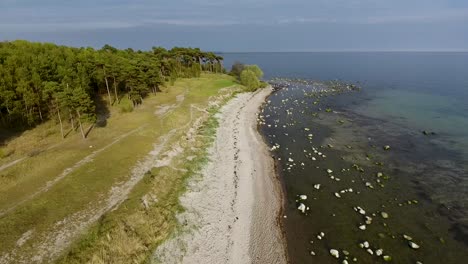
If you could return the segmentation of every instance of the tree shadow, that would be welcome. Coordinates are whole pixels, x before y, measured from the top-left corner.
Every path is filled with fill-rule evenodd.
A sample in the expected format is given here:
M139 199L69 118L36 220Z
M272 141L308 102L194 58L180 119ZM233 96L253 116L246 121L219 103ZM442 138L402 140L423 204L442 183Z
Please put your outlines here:
M105 101L102 96L98 95L94 99L96 107L96 127L106 127L107 123L107 119L110 117L109 102ZM86 135L90 132L94 125L92 125L88 131Z

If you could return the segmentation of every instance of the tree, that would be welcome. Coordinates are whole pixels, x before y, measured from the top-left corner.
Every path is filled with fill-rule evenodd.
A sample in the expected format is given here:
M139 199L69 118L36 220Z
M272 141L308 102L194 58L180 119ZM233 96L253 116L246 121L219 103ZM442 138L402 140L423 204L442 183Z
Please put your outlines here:
M247 69L244 69L241 73L240 78L241 84L247 87L249 91L253 91L260 87L260 83L257 77L256 73L251 70Z
M184 77L188 78L199 77L202 71L217 72L223 72L222 63L223 58L211 52L204 52L197 48L174 47L171 51L160 47L154 47L149 51L134 50L130 49L120 50L109 45L105 45L99 51L92 48L79 48L60 46L50 43L37 43L25 41L0 42L0 125L6 127L15 127L28 128L50 119L58 119L62 136L64 138L64 128L68 121L72 128L79 127L84 136L82 122L93 122L96 116L94 99L105 91L110 107L126 94L135 106L143 103L143 99L151 92L156 93L165 82L173 83L177 78Z
M259 79L261 79L263 76L263 72L260 68L259 66L255 65L246 65L244 68L244 69L249 70L255 73L256 77Z
M231 68L230 75L232 75L238 78L240 78L241 73L245 66L245 65L237 61L235 61Z

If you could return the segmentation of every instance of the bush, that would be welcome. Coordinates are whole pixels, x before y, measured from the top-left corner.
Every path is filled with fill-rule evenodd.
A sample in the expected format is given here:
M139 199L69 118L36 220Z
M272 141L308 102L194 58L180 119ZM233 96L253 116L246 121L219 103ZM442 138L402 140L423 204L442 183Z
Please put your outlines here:
M241 73L240 78L241 84L245 86L246 86L249 91L254 91L260 87L260 82L257 77L256 73L251 70L247 69L244 69Z
M264 73L263 72L260 68L259 66L255 65L248 65L244 67L244 69L249 70L250 70L255 73L256 77L259 79L261 79L262 78Z

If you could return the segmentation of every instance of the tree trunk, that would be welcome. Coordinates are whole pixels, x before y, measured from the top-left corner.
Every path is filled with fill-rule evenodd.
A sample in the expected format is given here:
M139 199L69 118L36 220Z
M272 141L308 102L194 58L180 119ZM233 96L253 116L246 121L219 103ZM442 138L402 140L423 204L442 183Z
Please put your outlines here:
M59 107L57 107L58 118L59 120L61 132L62 139L64 139L64 135L63 126L61 118L60 111Z
M115 77L113 77L113 81L115 82L113 82L115 97L115 101L118 101L118 99L117 86Z
M43 118L41 110L40 105L38 105L38 109L41 121L43 121Z
M107 77L105 77L104 76L106 85L109 101L109 106L112 106L112 102L111 95L109 88Z
M78 120L80 128L81 133L84 140L86 138L84 132L81 121L81 118L80 113L77 109L76 111L78 115Z
M73 130L75 130L74 121L74 119L72 113L70 112L71 125Z

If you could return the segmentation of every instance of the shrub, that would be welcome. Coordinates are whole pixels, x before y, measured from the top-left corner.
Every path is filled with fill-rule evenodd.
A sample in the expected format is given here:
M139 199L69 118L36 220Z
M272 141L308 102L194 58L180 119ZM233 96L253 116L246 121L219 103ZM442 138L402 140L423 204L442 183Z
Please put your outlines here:
M246 86L249 91L254 91L260 87L260 82L257 77L257 75L253 71L248 69L244 69L241 73L240 78L241 84L245 86Z

